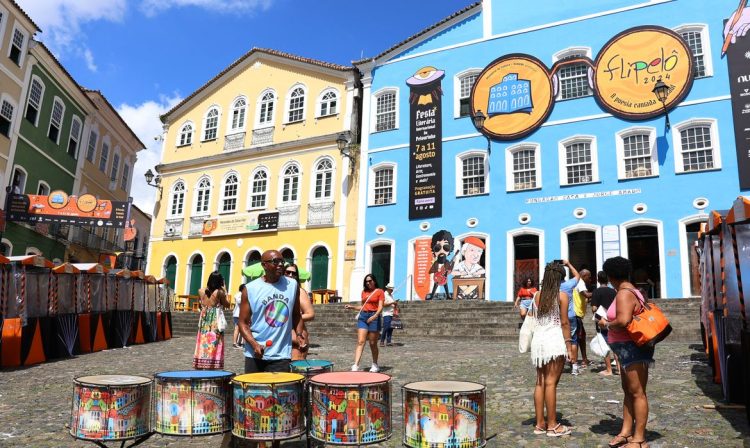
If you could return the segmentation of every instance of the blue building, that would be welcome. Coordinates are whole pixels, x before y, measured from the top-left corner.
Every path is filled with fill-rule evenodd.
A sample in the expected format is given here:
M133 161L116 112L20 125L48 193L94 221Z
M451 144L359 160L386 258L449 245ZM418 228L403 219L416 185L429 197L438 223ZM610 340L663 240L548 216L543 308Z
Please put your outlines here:
M736 1L718 0L707 7L705 0L583 0L572 2L541 0L532 4L506 0L485 0L472 4L374 57L354 62L362 73L363 109L359 175L362 180L354 284L370 271L382 282L394 282L398 299L419 299L433 294L476 296L491 300L513 300L523 278L539 282L546 262L567 257L578 269L600 270L605 259L621 254L634 262L634 280L652 297L697 297L697 257L691 248L711 206L730 203L741 192L727 57L722 55L725 20L733 16ZM434 288L436 270L471 258L465 248L474 248L477 259L467 263L477 274L470 278L448 278L447 288ZM662 105L653 90L659 80L666 84L667 96ZM487 116L480 133L472 117ZM435 264L435 247L447 255ZM451 232L432 240L439 229Z

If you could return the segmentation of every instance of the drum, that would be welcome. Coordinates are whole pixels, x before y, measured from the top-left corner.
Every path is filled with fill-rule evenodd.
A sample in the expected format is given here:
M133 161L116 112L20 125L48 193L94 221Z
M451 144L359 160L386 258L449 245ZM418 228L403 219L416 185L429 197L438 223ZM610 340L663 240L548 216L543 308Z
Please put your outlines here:
M279 373L269 372L246 374L237 376L232 380L233 388L233 399L234 419L232 427L232 432L235 436L246 439L260 441L273 441L290 439L300 437L305 433L304 416L304 402L303 398L304 376L293 373Z
M392 435L391 416L391 377L385 374L364 372L332 372L316 375L310 379L312 415L310 433L311 437L327 444L342 445L358 445L378 443L388 440Z
M167 371L155 375L154 398L155 403L154 428L155 432L167 435L188 436L206 435L227 432L230 428L230 380L234 373L226 371L195 370L193 371Z
M77 439L97 441L111 441L137 438L150 433L151 389L152 380L146 377L125 375L99 375L78 377L74 381L74 388L70 434Z
M404 433L403 444L408 447L419 448L426 446L440 448L458 447L467 448L484 447L486 443L485 434L485 386L477 383L453 381L423 381L406 384L402 389L403 397Z
M307 379L318 374L329 372L333 371L333 362L322 360L299 360L291 362L290 367L291 372L304 375Z

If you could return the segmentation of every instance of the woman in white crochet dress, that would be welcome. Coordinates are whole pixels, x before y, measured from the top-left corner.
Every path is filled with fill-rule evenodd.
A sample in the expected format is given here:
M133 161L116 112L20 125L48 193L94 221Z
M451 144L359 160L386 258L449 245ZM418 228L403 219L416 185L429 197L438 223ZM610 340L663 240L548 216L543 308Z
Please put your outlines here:
M537 319L537 326L534 331L530 349L531 359L536 367L537 377L534 393L534 399L536 419L534 434L541 435L545 434L550 437L558 437L570 434L572 430L556 421L556 390L563 368L566 356L571 357L571 342L570 325L567 312L569 299L566 293L560 292L559 287L565 275L563 265L555 261L546 265L541 288L534 296L534 309ZM545 406L547 415L545 419Z

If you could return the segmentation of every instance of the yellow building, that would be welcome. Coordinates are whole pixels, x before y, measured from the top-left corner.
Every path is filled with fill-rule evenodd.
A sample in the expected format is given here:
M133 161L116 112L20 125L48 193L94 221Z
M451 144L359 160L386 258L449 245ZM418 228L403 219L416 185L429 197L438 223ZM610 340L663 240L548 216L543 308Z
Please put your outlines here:
M357 129L359 117L358 72L352 67L322 62L272 50L256 48L244 55L161 117L164 124L163 151L155 182L159 182L150 242L148 272L157 276L167 276L177 294L195 294L213 269L222 272L233 294L243 280L242 268L258 261L263 250L276 249L313 275L305 286L307 290L330 289L345 297L355 253L345 249L354 246L357 183L350 166L356 156ZM336 145L343 135L350 142L346 152L353 157L343 156Z

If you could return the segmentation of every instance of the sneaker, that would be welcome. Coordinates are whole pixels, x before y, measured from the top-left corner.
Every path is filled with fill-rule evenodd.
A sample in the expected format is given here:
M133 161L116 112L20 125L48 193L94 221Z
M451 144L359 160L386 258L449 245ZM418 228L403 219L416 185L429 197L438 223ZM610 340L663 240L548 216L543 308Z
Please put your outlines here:
M575 363L572 367L572 369L571 374L576 376L580 374L581 372L579 366L576 364Z
M379 366L375 363L374 362L369 370L370 372L377 373L380 371Z
M351 370L352 371L361 371L360 367L356 364L353 364L355 365L352 365Z

